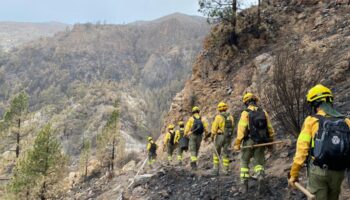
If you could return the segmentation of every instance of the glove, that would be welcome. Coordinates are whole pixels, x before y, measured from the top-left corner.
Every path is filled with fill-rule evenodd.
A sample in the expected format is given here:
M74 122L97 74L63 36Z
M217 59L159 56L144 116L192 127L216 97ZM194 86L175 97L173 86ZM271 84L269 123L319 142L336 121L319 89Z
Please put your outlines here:
M289 186L294 189L296 188L295 183L296 182L298 182L298 178L296 177L291 176L289 172L287 178L288 176L288 186Z
M240 149L240 145L234 145L233 149L235 150L233 151L239 151Z

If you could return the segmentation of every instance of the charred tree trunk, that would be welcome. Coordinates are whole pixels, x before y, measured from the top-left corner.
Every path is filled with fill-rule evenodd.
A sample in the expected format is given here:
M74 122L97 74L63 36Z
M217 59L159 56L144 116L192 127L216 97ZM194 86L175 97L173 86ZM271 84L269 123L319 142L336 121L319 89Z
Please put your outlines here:
M116 140L115 142L115 137L114 135L112 145L111 160L111 171L115 170L114 169L114 165L115 153L115 144Z
M20 130L21 124L21 120L19 117L18 122L18 127L17 127L18 129L16 135L16 158L18 158L20 153Z

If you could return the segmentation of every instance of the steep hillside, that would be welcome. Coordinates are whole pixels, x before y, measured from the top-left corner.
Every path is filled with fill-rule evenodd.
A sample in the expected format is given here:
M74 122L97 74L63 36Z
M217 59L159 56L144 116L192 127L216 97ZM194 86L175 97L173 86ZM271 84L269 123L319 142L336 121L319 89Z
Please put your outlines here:
M52 121L57 129L60 138L66 152L73 157L79 155L83 136L92 139L94 145L96 136L101 130L113 108L113 104L116 99L121 100L121 131L126 140L128 149L139 149L144 142L144 138L148 135L157 135L164 116L174 95L183 87L183 82L190 76L191 66L202 45L202 40L210 28L205 19L176 14L161 19L140 24L119 25L83 24L74 25L73 29L58 33L53 38L44 38L31 42L16 50L1 55L0 62L2 75L0 97L3 102L8 101L10 97L22 90L26 91L30 97L30 111L34 113L37 126L48 121ZM0 105L0 114L4 113L7 103ZM10 149L5 144L1 149Z
M69 25L57 22L39 23L14 22L0 22L0 50L8 51L15 47L17 47L30 41L38 39L41 37L48 37L52 36L57 32L65 30Z
M218 102L223 100L229 103L231 111L237 119L243 107L241 100L242 95L248 91L256 92L261 98L261 105L270 110L271 106L266 95L271 94L275 86L273 80L276 75L277 61L284 52L288 52L290 56L297 55L296 59L302 64L297 66L294 71L301 73L300 77L307 79L316 79L317 72L310 70L315 67L319 70L327 70L320 82L332 88L336 99L336 107L344 113L350 115L350 5L323 2L316 1L300 1L282 2L278 1L262 7L262 23L258 30L250 25L252 19L256 18L256 7L241 12L239 16L236 45L229 42L232 37L225 35L226 27L221 25L214 27L204 41L204 48L198 57L193 67L191 79L187 81L183 90L177 94L173 101L163 127L163 131L167 124L176 122L181 119L186 120L190 115L191 107L198 104L202 109L202 114L211 122L216 112L216 106ZM295 138L277 124L277 118L273 116L273 123L277 131L277 137L289 141L284 145L277 145L272 153L267 153L266 158L267 177L264 192L258 194L255 180L251 180L249 186L249 193L245 195L239 194L239 154L233 151L231 158L233 174L228 177L222 176L214 177L209 174L212 164L212 146L207 142L202 141L202 147L199 154L199 170L195 172L190 171L189 160L189 153L184 154L186 166L166 166L162 163L167 159L165 153L159 151L158 164L152 169L141 169L142 163L126 165L124 169L117 172L117 176L110 181L104 176L96 178L87 183L74 187L67 195L74 198L117 199L234 199L284 199L288 200L301 199L306 199L300 191L288 190L286 175L289 170L295 150ZM350 195L349 183L343 182L341 200L349 199ZM305 185L305 168L299 181ZM157 139L161 149L164 134ZM139 154L140 158L144 159L145 155ZM129 185L132 180L136 180L133 184Z

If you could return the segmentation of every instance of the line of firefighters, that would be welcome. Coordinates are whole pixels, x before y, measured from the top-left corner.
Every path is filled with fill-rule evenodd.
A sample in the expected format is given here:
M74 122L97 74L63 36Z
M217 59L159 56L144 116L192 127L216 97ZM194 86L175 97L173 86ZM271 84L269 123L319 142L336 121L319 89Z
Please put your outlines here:
M193 170L197 169L198 154L202 140L206 141L211 140L215 146L213 156L213 164L212 175L219 175L219 166L221 161L224 175L230 175L230 164L229 155L232 142L234 151L240 151L240 176L241 184L240 191L245 194L248 189L248 180L250 179L249 166L252 157L254 161L254 178L258 180L258 189L260 190L263 185L263 179L265 176L265 149L273 150L273 145L254 147L257 144L267 144L273 142L275 137L275 132L272 126L268 113L258 105L259 98L252 93L248 93L243 96L242 100L245 108L241 114L238 124L236 138L234 142L234 118L228 111L228 107L226 103L220 102L217 107L218 113L215 117L210 130L207 121L200 116L200 108L196 106L192 108L192 115L188 120L186 124L182 121L178 122L178 128L175 132L175 126L172 124L168 125L164 140L163 152L167 148L168 160L169 164L172 160L174 151L177 149L177 154L178 164L182 166L183 156L183 152L189 148L191 154L190 159L190 165ZM309 116L305 119L303 127L297 141L296 152L291 170L288 176L288 182L291 187L295 188L298 181L299 172L306 160L308 167L308 190L315 195L317 200L322 199L329 200L338 199L340 192L340 187L344 177L344 170L350 167L350 120L333 108L333 95L330 89L320 84L318 84L309 90L306 96L308 102L315 114ZM148 137L148 163L151 165L155 162L157 146L151 137ZM255 148L243 148L251 146Z

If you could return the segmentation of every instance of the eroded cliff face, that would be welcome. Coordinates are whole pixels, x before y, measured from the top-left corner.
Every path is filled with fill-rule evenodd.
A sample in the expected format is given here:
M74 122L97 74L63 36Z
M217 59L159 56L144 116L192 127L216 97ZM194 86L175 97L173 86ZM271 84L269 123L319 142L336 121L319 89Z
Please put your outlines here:
M311 80L315 78L309 68L314 67L329 68L327 73L320 82L331 87L335 96L336 106L345 114L350 114L350 14L350 6L343 4L318 3L311 5L302 5L289 4L264 7L262 11L262 24L265 28L263 34L258 37L251 33L242 31L238 34L238 46L225 45L220 47L213 45L213 36L225 28L219 26L212 29L212 34L207 37L204 43L204 48L194 64L191 78L186 84L183 90L173 99L163 130L168 123L175 123L181 119L187 120L190 115L191 107L195 105L201 106L202 114L211 122L215 116L217 103L221 101L227 102L236 120L243 108L241 101L242 95L247 91L259 94L262 98L261 102L262 106L267 107L263 94L268 94L272 86L276 56L286 50L300 55L299 59L303 63L304 77ZM240 13L246 17L254 13L253 9Z

